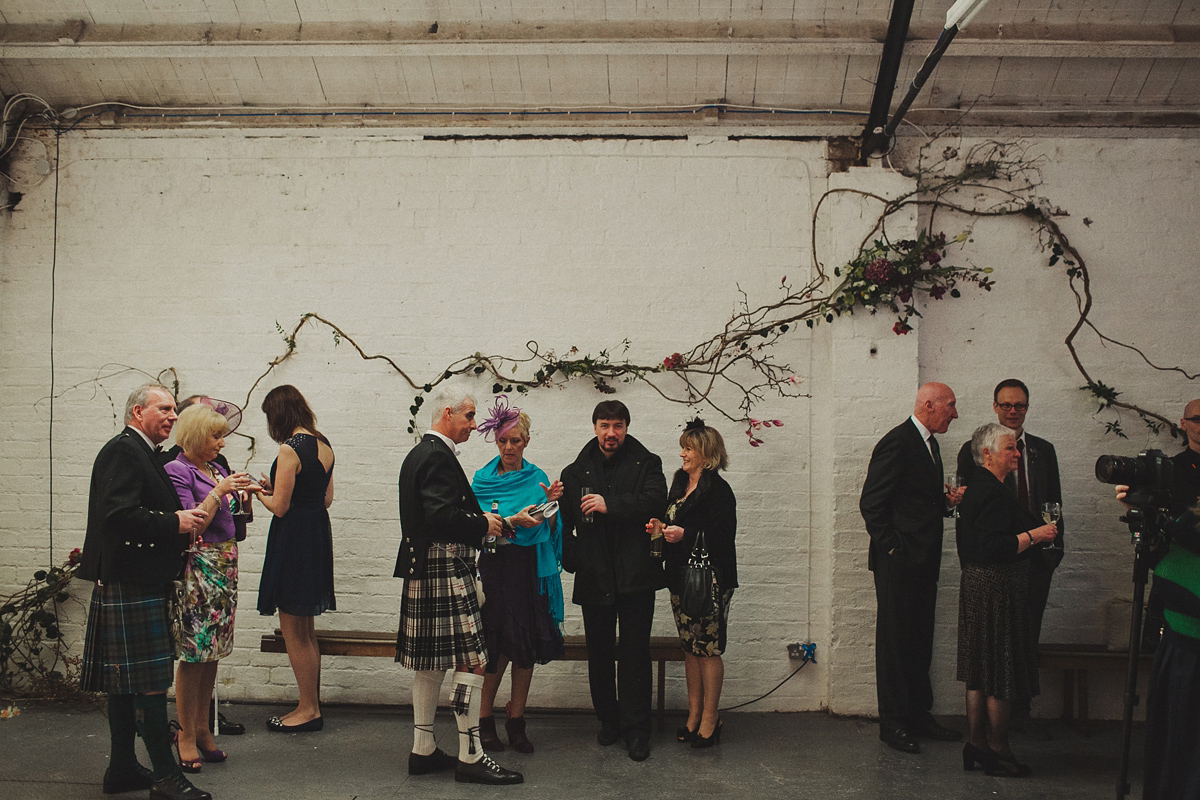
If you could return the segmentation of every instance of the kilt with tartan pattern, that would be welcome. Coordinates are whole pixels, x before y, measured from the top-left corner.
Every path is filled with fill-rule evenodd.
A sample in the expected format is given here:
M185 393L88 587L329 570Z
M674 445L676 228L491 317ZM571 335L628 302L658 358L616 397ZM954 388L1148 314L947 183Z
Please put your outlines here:
M171 629L173 584L147 585L119 583L98 584L94 587L89 608L81 674L81 688L86 691L114 694L131 694L161 692L169 688L173 680L174 642Z
M423 574L406 580L402 595L395 661L412 670L445 670L463 666L473 669L486 666L487 660L475 571L476 549L468 546L454 543L430 543Z

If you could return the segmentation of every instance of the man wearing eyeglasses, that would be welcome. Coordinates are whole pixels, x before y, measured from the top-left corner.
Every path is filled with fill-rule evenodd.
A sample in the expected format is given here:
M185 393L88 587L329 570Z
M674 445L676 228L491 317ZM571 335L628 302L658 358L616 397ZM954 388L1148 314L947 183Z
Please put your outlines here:
M1176 517L1200 500L1200 398L1187 403L1180 426L1187 439L1187 447L1180 453L1173 457L1174 467L1174 489L1172 497Z
M1024 430L1024 423L1029 407L1029 388L1019 379L1005 379L994 388L993 407L1000 424L1014 431L1020 456L1018 468L1008 475L1006 483L1018 497L1019 501L1037 517L1041 518L1043 503L1055 503L1061 507L1062 498L1059 471L1055 448L1051 443ZM1064 522L1061 516L1057 519L1058 533L1053 543L1041 546L1031 561L1028 607L1034 643L1039 641L1043 616L1047 604L1053 572L1063 558L1063 540ZM958 455L958 473L964 476L972 474L974 464L968 440L963 446ZM1029 717L1029 698L1015 698L1012 709L1013 718Z

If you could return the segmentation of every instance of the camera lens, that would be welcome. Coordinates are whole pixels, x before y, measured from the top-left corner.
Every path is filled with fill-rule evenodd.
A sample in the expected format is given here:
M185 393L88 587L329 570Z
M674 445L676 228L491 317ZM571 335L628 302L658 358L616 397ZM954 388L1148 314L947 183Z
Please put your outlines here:
M1096 477L1102 482L1115 485L1123 484L1132 486L1136 486L1144 481L1144 465L1141 459L1111 455L1102 455L1097 460L1095 467Z

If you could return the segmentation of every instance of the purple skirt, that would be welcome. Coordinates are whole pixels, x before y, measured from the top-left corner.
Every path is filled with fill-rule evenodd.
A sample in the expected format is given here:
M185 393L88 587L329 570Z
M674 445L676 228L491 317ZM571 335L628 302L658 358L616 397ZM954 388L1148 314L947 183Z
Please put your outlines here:
M538 586L536 548L517 545L499 547L495 553L483 553L479 560L479 571L486 599L482 608L482 616L488 655L488 672L494 672L502 655L518 668L528 668L561 658L563 654L562 638L550 614L547 596L539 595Z

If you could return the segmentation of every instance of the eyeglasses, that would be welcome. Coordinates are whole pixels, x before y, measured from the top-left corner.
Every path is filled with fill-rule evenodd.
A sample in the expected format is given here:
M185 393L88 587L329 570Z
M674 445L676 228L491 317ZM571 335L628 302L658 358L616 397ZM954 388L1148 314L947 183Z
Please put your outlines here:
M1025 411L1028 407L1028 403L996 403L997 407L1007 412L1016 411Z

